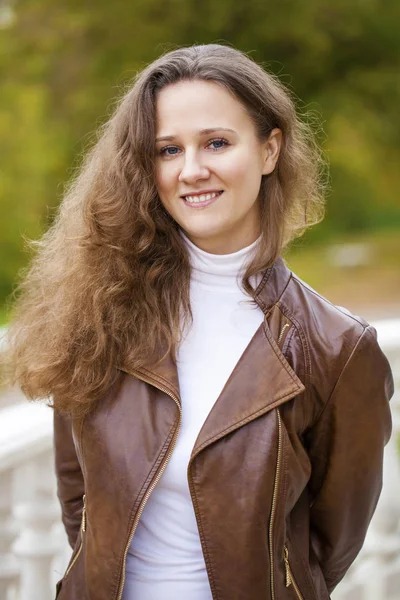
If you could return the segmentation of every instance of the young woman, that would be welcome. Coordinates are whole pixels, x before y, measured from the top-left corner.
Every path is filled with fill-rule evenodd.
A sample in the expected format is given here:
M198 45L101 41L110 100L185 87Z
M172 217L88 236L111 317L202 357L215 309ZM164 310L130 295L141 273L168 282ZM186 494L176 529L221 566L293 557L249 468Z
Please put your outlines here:
M58 600L326 600L360 550L381 489L383 450L392 428L388 401L394 388L388 363L377 343L375 330L361 318L331 304L289 270L280 254L290 241L321 217L323 192L320 155L307 126L298 119L290 93L272 76L238 50L215 44L178 49L161 57L140 73L117 107L62 202L58 218L39 244L39 251L22 285L9 340L14 377L29 398L53 397L56 469L63 521L73 550L69 565L57 588Z

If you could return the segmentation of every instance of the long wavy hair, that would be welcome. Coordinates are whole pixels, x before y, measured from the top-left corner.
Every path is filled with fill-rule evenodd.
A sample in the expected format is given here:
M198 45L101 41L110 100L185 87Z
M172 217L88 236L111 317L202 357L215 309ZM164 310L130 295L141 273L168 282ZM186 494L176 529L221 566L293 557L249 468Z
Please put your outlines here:
M313 131L304 119L298 116L292 95L280 81L243 53L228 46L212 44L179 48L163 55L141 71L119 101L111 118L100 128L96 142L87 154L80 170L68 186L53 224L39 241L33 242L37 252L20 278L8 336L7 350L8 382L17 383L29 399L47 399L55 408L76 416L85 414L93 408L98 400L119 378L121 365L129 363L133 372L145 364L157 348L163 348L175 358L182 331L192 318L189 298L190 264L178 225L161 205L155 183L155 105L158 93L165 86L184 80L202 80L216 82L234 94L247 110L256 127L260 140L264 140L276 126L283 132L283 140L277 166L270 175L263 176L259 194L262 234L257 254L243 277L243 287L251 297L255 294L249 278L271 266L288 243L322 218L324 195L324 162Z

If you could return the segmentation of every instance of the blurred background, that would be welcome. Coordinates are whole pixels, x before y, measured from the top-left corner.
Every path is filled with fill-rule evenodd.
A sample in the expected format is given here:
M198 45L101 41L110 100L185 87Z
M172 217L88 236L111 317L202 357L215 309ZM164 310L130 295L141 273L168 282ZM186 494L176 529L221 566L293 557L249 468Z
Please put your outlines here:
M325 220L292 245L285 257L293 271L332 301L379 325L379 334L399 379L400 319L400 34L400 3L396 0L281 0L277 3L259 0L95 0L0 0L0 64L1 84L0 107L0 325L5 326L17 275L30 259L22 240L39 238L51 222L67 181L79 166L85 149L92 143L94 131L109 117L114 101L136 72L165 51L184 44L220 42L231 44L247 53L274 73L299 97L298 108L314 123L330 167L330 185ZM51 538L50 528L58 527L59 513L54 497L54 483L49 474L51 459L51 423L42 413L29 413L30 425L13 406L22 400L16 390L1 390L0 397L0 457L0 600L44 600L52 597L44 582L46 570L32 564L33 548L41 548L42 561L52 561L52 579L64 571L66 557L54 559L61 530ZM340 598L394 599L400 597L400 515L393 499L400 497L398 462L390 449L390 491L383 496L381 514L365 556L382 563L382 553L390 553L392 579L385 578L385 594L370 582L363 595L357 595L357 587L374 564L367 561L342 590ZM20 490L27 476L31 484L27 513L17 508L27 503ZM27 468L28 439L31 462Z
M319 122L319 137L330 165L331 185L325 220L294 245L286 257L292 269L335 303L343 305L367 318L396 315L400 313L400 78L400 3L396 0L282 0L278 3L259 0L158 0L102 1L0 0L0 146L1 150L0 183L0 323L7 321L5 302L12 290L18 270L29 260L21 235L36 239L49 226L67 181L79 165L83 151L90 145L93 132L109 116L113 102L133 75L162 52L177 45L217 42L233 44L273 71L299 98L299 112L309 111Z

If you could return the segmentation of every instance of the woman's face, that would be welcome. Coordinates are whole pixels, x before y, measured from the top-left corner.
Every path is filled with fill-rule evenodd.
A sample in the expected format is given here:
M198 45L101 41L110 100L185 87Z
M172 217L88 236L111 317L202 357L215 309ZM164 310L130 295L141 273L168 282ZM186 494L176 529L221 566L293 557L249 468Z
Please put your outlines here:
M280 129L274 129L266 142L259 142L253 122L242 104L221 85L201 80L177 82L164 88L158 94L156 107L156 181L159 197L165 208L192 242L205 251L217 254L232 253L251 244L260 234L260 222L258 197L262 175L273 172L278 157L281 139Z

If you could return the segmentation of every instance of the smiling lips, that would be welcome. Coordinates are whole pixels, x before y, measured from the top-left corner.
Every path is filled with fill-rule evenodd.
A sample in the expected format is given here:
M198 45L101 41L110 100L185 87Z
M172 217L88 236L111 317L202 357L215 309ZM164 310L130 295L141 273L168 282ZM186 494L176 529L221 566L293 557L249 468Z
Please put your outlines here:
M190 204L201 204L208 203L222 194L222 191L212 191L214 192L209 192L205 193L188 195L182 196L185 202L189 203Z

